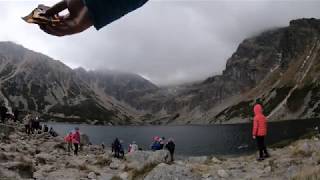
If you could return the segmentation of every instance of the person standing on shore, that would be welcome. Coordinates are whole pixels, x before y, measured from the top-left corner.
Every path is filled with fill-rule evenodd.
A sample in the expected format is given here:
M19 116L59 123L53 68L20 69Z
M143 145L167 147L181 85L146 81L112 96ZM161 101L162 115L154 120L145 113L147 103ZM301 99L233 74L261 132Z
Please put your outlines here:
M174 161L174 157L175 145L173 138L169 138L168 142L165 147L167 147L165 148L169 151L170 155L170 162L173 162Z
M79 146L80 142L80 132L78 126L77 128L76 126L75 131L72 136L72 142L74 145L74 154L77 155L78 155Z
M31 115L29 114L25 116L23 120L25 126L25 130L26 134L30 135L31 131L31 126L30 126L31 124L30 120L31 122Z
M72 141L73 133L71 132L64 138L66 143L67 143L67 150L69 153L72 149Z
M257 103L254 107L254 114L255 114L253 122L252 137L256 140L258 149L259 149L259 158L256 160L260 161L264 160L264 159L269 157L265 143L265 137L267 134L267 125L266 118L263 113L262 105L261 105Z
M16 107L13 113L14 113L14 122L15 122L19 121L19 118L18 117L20 112L19 111Z
M120 154L119 156L120 152L120 145L121 147L119 139L117 137L112 144L112 152L114 152L114 157L116 158L120 158Z

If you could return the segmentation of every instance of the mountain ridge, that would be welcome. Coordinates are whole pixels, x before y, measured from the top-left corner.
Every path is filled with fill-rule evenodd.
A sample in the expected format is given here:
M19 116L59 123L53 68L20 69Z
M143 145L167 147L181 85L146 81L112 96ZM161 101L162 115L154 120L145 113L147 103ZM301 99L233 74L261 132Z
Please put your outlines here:
M94 71L88 71L82 68L72 69L60 62L42 54L37 53L10 42L0 42L0 84L1 90L0 97L7 106L18 107L25 110L38 111L50 119L60 118L66 120L120 125L127 124L200 124L248 122L252 116L252 105L259 100L264 106L264 110L270 120L302 118L320 118L320 98L319 89L320 65L319 61L320 41L320 20L311 18L309 19L299 19L290 21L289 26L270 30L246 39L241 42L235 51L226 62L226 67L220 75L212 76L202 81L178 86L160 87L136 74L102 70Z

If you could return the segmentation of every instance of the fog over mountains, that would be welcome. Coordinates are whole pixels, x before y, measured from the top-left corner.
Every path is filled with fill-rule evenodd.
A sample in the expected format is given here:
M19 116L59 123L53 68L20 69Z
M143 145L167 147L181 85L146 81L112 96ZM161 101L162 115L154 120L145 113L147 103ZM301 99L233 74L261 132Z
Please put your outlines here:
M316 19L299 19L291 21L288 27L278 28L266 31L256 36L245 39L227 61L226 68L221 75L209 77L200 82L177 86L159 87L137 74L123 73L111 71L87 71L81 68L72 69L60 62L42 54L32 51L11 42L0 42L0 98L9 107L18 107L22 110L39 112L47 119L66 121L71 121L110 124L196 124L248 122L252 114L252 106L256 100L260 99L270 120L276 120L319 117L319 79L320 21Z

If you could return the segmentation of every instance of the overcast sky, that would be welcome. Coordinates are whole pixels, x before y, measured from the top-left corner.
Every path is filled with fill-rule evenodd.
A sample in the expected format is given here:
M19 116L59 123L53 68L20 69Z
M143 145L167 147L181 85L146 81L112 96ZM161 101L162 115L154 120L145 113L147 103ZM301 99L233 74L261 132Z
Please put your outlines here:
M109 69L140 74L158 85L167 85L204 79L215 74L221 73L225 66L226 61L232 54L242 40L270 28L287 26L291 19L306 17L320 18L320 0L289 0L285 1L277 0L202 0L151 0L143 7L98 31L93 28L83 33L68 37L53 37L44 33L35 25L25 23L20 17L26 15L39 4L53 5L56 1L9 0L0 2L0 41L12 41L61 61L73 68L81 66L87 69Z

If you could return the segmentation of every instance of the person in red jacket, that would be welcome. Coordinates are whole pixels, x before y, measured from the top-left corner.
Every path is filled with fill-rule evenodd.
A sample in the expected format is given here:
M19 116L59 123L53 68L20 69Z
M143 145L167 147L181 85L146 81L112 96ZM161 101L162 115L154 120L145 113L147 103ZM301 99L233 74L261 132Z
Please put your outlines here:
M74 150L74 154L77 155L78 155L78 151L80 142L80 134L79 127L78 129L76 126L75 131L72 136L72 143L73 143L75 148Z
M66 135L64 139L67 144L67 151L70 152L72 148L72 140L73 134L71 131L67 136Z
M268 158L269 156L265 143L265 137L267 134L267 126L266 117L264 116L262 107L260 104L256 104L254 107L254 112L255 116L254 116L252 133L253 139L256 139L257 144L259 151L259 156L258 161L264 160L264 158Z

